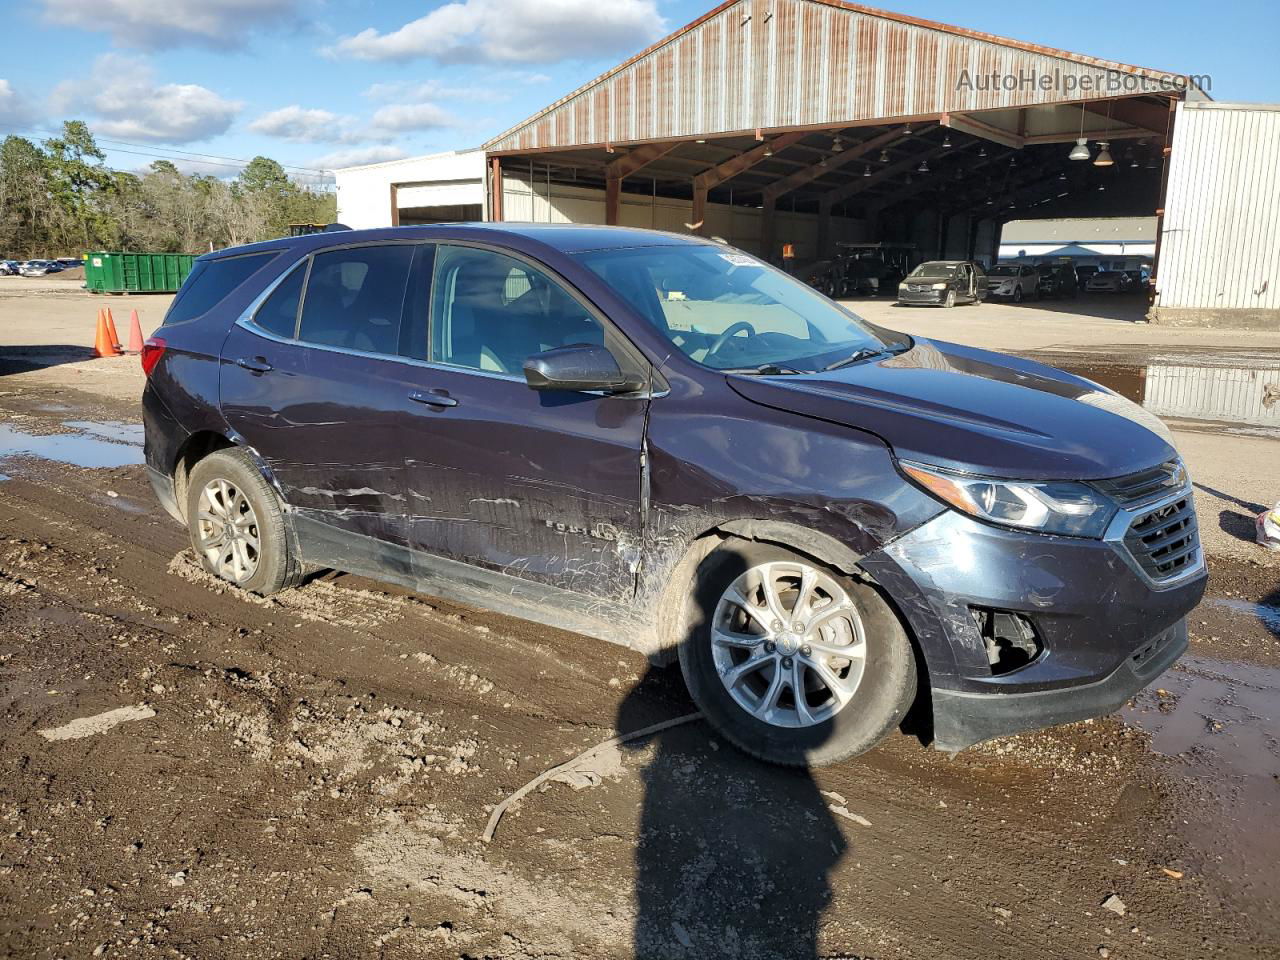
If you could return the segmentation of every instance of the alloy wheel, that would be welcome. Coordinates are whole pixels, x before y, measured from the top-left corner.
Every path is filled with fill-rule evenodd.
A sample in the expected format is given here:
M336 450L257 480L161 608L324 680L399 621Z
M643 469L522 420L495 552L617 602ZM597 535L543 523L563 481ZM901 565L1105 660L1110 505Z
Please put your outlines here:
M777 561L756 565L742 574L723 592L714 613L710 632L713 660L722 684L736 703L754 717L773 726L792 728L808 727L830 720L852 700L864 675L867 647L862 621L848 593L834 578L813 566L799 561Z
M214 479L206 485L201 492L198 503L197 528L198 547L214 572L224 579L240 584L252 578L258 568L261 554L261 543L258 519L252 506L242 490L232 482L224 479Z

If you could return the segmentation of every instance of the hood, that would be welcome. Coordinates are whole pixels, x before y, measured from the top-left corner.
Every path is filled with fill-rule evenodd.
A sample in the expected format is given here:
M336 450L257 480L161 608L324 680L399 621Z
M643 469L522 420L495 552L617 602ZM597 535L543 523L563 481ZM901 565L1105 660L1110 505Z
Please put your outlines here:
M942 342L917 339L911 351L821 374L779 377L728 376L730 386L743 397L759 404L868 431L883 439L898 456L959 470L1014 479L1101 479L1123 476L1168 460L1176 455L1167 430L1157 418L1131 402L1086 380L1036 362Z

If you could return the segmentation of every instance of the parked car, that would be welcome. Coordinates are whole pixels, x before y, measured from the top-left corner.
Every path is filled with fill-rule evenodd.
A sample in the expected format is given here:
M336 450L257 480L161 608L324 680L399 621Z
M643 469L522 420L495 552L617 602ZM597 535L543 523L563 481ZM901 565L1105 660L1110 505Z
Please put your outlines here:
M21 268L21 275L25 277L40 277L59 272L63 269L56 261L46 260L28 260Z
M359 231L274 240L201 256L142 355L147 471L162 506L188 528L192 550L208 572L245 590L267 595L300 583L309 569L341 569L633 647L659 663L678 658L692 697L718 732L752 755L787 765L826 764L870 748L897 727L914 702L927 705L935 745L950 752L995 736L1109 713L1168 668L1187 646L1186 619L1207 581L1190 484L1164 424L1120 396L1082 378L1030 361L875 327L761 260L704 238L613 227L464 224Z
M1100 270L1097 266L1087 265L1089 266L1080 266L1075 268L1078 287L1083 289L1087 284L1088 280Z
M1102 271L1093 275L1088 281L1085 288L1087 292L1127 293L1135 289L1134 282L1128 274L1122 271Z
M902 305L926 305L953 307L959 303L970 304L979 302L987 296L987 278L980 265L973 261L928 261L916 267L898 286L898 302Z
M988 296L1009 299L1017 303L1037 295L1038 287L1038 274L1034 268L1025 264L996 264L988 273Z
M1038 282L1037 295L1042 298L1051 298L1074 297L1078 296L1079 288L1075 270L1069 265L1060 264L1041 267L1038 273Z
M22 264L20 262L12 260L0 260L0 276L11 275L17 275L20 273Z
M1148 290L1150 285L1150 273L1145 269L1124 271L1131 281L1130 290L1144 292Z

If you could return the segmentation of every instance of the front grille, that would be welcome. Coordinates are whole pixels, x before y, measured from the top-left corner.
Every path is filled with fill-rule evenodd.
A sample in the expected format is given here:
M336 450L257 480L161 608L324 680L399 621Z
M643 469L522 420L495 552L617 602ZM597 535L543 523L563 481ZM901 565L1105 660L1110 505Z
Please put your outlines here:
M1112 497L1123 509L1134 509L1143 504L1172 494L1186 485L1186 473L1180 461L1172 460L1163 464L1122 477L1108 480L1096 481L1094 485Z
M1124 542L1133 557L1150 578L1158 582L1172 579L1198 564L1200 550L1196 517L1191 493L1137 516L1131 523Z

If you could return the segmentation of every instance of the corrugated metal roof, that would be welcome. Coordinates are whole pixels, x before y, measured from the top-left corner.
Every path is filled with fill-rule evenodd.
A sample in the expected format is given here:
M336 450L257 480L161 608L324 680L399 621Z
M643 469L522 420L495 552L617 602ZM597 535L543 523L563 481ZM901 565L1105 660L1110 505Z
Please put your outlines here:
M1154 242L1156 234L1156 217L1108 217L1104 218L1070 218L1010 221L1003 226L1001 244L1093 243Z
M531 151L697 137L766 129L847 125L883 118L906 118L1159 92L1161 82L1178 75L1099 59L834 0L731 0L484 145L491 152ZM1014 89L982 89L983 79L995 74L1020 78ZM1107 89L1108 78L1121 78L1122 90ZM1077 85L1085 78L1097 88L1084 92ZM1065 90L1066 77L1077 80L1076 90ZM1034 78L1048 78L1048 90Z

